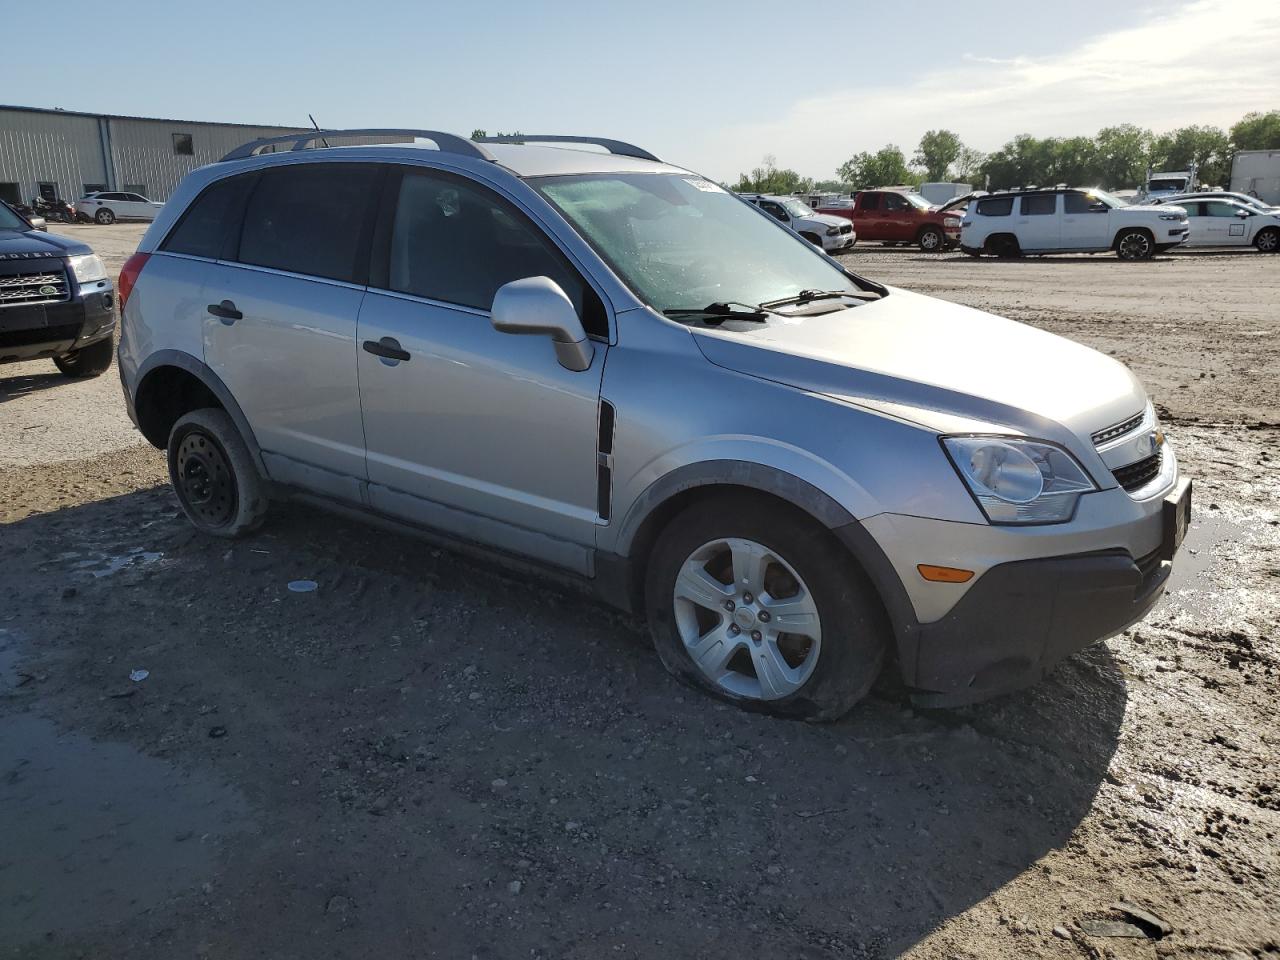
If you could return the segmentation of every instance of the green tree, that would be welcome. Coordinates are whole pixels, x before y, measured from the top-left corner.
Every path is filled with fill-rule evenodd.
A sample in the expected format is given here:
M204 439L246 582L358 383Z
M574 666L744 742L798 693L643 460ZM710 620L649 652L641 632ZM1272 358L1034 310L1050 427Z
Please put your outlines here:
M949 130L928 130L922 137L913 158L913 164L923 167L925 179L929 181L942 181L946 179L949 169L958 159L964 147L958 136Z
M896 146L891 144L882 148L874 154L863 152L856 155L841 165L837 171L837 178L858 188L869 188L902 184L912 182L919 183L919 176L914 177L908 167L903 152Z
M1160 170L1187 170L1193 162L1199 166L1198 176L1202 183L1213 185L1225 184L1229 180L1231 153L1230 144L1226 133L1218 127L1193 125L1174 130L1156 137L1151 146L1151 165Z
M974 148L962 145L958 154L952 166L952 172L956 181L972 183L980 174L981 167L986 157L984 153Z
M1231 127L1230 134L1232 145L1235 150L1269 150L1280 149L1280 110L1273 110L1266 113L1254 112L1247 113L1241 120Z
M774 155L766 155L759 166L746 173L741 173L737 183L731 188L736 192L767 193L784 195L798 192L811 192L814 183L811 178L804 177L794 170L777 167Z
M1143 182L1148 164L1152 135L1150 131L1132 124L1122 124L1100 130L1094 138L1096 157L1097 185L1109 189L1131 189Z

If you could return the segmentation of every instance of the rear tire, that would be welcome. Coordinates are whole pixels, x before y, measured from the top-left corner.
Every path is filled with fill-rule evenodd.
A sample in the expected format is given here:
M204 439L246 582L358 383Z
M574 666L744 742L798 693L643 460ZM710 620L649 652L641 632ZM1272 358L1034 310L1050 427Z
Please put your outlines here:
M828 721L840 717L865 695L880 672L890 634L878 596L867 577L831 532L794 507L750 494L732 494L692 505L667 524L650 554L646 580L646 613L655 646L664 666L680 680L740 707L784 717Z
M1020 257L1022 252L1016 237L1008 234L1002 234L990 237L986 240L985 251L1001 259L1011 259Z
M228 414L218 408L203 408L185 414L173 425L168 442L168 458L170 478L183 510L193 525L202 532L225 538L238 538L261 526L269 505L266 483L257 470L242 437Z
M917 240L918 245L923 252L929 253L942 252L946 246L945 238L941 230L935 227L926 227L920 231Z
M1280 229L1273 228L1269 228L1259 232L1255 237L1254 244L1259 251L1269 253L1273 253L1280 252Z
M114 223L117 218L111 209L103 208L97 211L94 217L95 221L101 225L110 225Z
M110 367L113 354L113 341L110 336L102 340L53 359L57 369L67 377L76 379L98 377Z

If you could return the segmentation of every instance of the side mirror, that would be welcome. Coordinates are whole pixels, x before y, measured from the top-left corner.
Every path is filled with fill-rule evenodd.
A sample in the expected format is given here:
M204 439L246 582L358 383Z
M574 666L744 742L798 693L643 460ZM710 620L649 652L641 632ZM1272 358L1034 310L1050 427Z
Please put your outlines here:
M1247 218L1252 215L1249 211L1242 209L1237 209L1236 216L1240 218Z
M1105 212L1109 209L1105 203L1099 201L1091 203L1088 208L1090 212Z
M535 276L506 283L496 292L491 311L491 321L494 328L502 333L549 336L552 340L558 361L568 370L583 371L590 367L594 353L593 345L588 338L573 304L558 284L546 276Z

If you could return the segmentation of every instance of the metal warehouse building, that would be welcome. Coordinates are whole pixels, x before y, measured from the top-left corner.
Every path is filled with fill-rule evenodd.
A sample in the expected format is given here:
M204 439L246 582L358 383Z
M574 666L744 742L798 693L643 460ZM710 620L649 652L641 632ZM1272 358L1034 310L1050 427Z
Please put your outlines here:
M193 169L215 161L246 141L300 131L305 128L264 126L146 118L0 105L0 199L23 203L38 195L74 200L85 193L102 190L134 192L164 202L183 177Z

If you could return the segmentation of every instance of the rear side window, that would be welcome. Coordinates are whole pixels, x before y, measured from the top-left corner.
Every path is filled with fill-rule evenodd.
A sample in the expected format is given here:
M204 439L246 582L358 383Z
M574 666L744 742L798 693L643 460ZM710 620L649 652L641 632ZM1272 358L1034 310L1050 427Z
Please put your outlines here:
M982 216L1008 216L1012 213L1013 197L1001 197L999 198L987 198L980 200L977 205L977 213Z
M164 251L214 259L220 258L230 230L237 226L245 195L256 176L251 174L221 180L206 188L191 205L160 248Z
M237 260L242 263L348 282L363 282L364 264L358 262L366 242L366 229L375 207L375 186L381 168L373 164L320 163L269 168L262 173L245 210Z
M863 211L872 211L880 209L880 194L862 194L859 199L860 206Z
M1021 214L1025 216L1050 215L1056 213L1056 195L1051 194L1045 195L1026 195L1020 198L1020 205Z
M561 287L573 303L589 335L608 336L608 328L602 305L593 291L538 228L509 203L477 185L432 174L406 170L403 176L392 223L388 264L388 286L395 291L487 311L491 309L496 291L507 282L534 276L548 276Z

